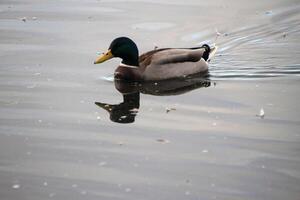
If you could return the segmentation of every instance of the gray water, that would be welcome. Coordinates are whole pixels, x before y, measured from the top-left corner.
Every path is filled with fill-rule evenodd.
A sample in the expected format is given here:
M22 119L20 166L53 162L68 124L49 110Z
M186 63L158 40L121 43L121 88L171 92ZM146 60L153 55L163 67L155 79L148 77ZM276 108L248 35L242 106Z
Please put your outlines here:
M228 199L275 200L289 199L300 200L300 145L299 98L300 50L299 46L300 34L299 1L238 1L234 0L209 2L188 0L184 2L175 0L151 1L68 1L16 1L0 1L0 199L129 199ZM195 77L163 83L151 83L139 85L124 85L112 80L112 74L120 61L115 59L100 65L92 65L97 53L105 51L112 40L119 36L129 36L136 42L141 52L149 51L155 47L192 47L206 43L219 45L219 50L210 64L209 77ZM106 110L108 106L115 109L114 115ZM120 91L126 91L129 96L125 97ZM262 109L265 116L259 116Z

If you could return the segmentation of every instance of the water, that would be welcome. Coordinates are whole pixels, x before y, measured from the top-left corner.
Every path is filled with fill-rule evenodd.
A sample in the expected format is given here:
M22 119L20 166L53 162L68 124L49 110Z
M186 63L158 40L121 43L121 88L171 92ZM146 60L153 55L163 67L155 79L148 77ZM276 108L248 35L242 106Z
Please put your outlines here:
M48 2L29 1L1 1L0 6L0 135L0 199L215 199L273 199L299 199L300 194L299 119L299 72L300 68L299 51L300 26L299 21L299 3L293 0L272 2L235 0L207 2L190 0L185 2L164 0L160 1L76 1ZM141 53L159 47L191 47L206 43L219 45L219 51L211 63L208 77L191 77L177 80L132 85L113 81L112 75L120 60L114 59L100 65L92 65L97 53L106 50L112 40L119 36L127 36L136 41Z

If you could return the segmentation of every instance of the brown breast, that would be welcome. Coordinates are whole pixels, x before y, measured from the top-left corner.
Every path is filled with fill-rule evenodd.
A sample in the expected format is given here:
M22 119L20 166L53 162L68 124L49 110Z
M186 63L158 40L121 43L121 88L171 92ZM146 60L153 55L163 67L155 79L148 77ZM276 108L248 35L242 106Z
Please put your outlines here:
M142 79L141 72L140 68L131 68L119 66L115 71L114 75L115 79L125 80L132 81L141 81Z

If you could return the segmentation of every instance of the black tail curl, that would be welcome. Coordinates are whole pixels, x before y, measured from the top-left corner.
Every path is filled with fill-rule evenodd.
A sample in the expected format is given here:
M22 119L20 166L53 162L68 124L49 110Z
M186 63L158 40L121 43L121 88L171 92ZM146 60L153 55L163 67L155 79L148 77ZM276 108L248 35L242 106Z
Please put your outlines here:
M205 48L205 52L204 52L202 57L206 62L208 60L209 56L209 54L211 50L210 46L206 44L204 44L203 43L202 48Z

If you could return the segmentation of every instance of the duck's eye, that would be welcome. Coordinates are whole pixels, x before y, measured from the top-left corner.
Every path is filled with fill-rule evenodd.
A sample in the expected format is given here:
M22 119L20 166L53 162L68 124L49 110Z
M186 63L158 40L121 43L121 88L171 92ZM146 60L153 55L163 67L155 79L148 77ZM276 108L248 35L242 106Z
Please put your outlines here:
M110 54L106 53L106 57L107 56Z

